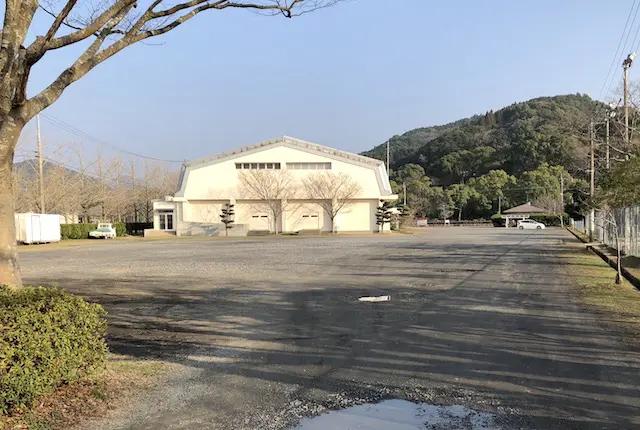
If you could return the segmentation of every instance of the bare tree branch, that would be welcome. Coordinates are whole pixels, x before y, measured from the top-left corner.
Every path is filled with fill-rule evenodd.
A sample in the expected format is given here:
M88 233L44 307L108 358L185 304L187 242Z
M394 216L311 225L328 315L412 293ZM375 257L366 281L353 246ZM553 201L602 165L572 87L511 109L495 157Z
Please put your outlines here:
M361 185L345 173L335 173L327 171L327 172L312 174L302 179L302 181L307 198L316 202L325 212L330 217L332 232L335 232L335 219L339 213L343 211L346 207L353 203L362 190Z
M54 38L45 45L47 51L57 49L79 42L97 34L101 29L123 10L128 9L128 10L136 4L137 0L117 0L113 5L99 15L95 20L85 27L69 34L58 38ZM37 40L27 49L31 58L38 50Z
M67 27L71 29L77 30L81 30L82 28L81 26L77 26L72 24L67 21L69 20L66 20L61 23L63 24ZM41 5L39 5L40 10L41 10L55 19L56 17L57 19L57 15L53 12Z
M274 232L278 233L277 223L280 218L297 194L297 187L295 183L295 179L289 170L248 170L239 172L239 186L241 194L247 198L261 201L271 212Z
M68 0L68 1L60 13L55 17L54 21L41 43L45 46L49 41L53 38L60 28L62 24L69 15L76 4L78 0Z

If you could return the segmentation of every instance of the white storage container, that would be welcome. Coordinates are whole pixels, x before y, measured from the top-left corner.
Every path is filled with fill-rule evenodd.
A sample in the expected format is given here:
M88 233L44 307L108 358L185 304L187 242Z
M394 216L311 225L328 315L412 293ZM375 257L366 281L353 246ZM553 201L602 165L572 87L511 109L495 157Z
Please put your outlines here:
M57 214L47 214L23 213L21 214L15 214L16 234L17 242L26 244L58 242L61 240L60 227L60 216Z

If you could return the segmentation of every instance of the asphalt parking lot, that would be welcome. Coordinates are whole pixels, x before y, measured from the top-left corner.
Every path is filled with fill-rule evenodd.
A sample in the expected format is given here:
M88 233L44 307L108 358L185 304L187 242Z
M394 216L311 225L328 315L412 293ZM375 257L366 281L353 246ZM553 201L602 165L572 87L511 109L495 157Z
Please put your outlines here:
M599 317L586 310L570 293L570 282L557 257L565 249L578 243L563 230L529 231L483 228L440 228L418 235L343 237L300 237L110 242L46 251L31 250L20 256L25 283L60 286L104 305L110 315L109 343L112 351L142 357L156 357L184 364L185 371L171 377L165 386L131 406L134 411L94 426L105 429L281 429L293 424L298 416L369 401L393 398L441 404L462 405L500 415L503 428L570 429L640 429L640 353L623 345L599 323ZM391 302L360 303L357 297L391 294Z

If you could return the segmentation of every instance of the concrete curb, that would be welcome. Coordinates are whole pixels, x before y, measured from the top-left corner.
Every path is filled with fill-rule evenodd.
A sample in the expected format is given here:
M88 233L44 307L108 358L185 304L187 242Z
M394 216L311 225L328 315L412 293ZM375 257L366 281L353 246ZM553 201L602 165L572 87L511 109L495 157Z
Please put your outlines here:
M594 246L592 245L587 245L587 249L597 255L610 266L615 270L617 266L615 259L609 256ZM621 270L623 276L635 287L640 290L640 279L634 275L629 272L626 268L622 267ZM588 243L581 237L571 230L567 229L574 236L583 243Z

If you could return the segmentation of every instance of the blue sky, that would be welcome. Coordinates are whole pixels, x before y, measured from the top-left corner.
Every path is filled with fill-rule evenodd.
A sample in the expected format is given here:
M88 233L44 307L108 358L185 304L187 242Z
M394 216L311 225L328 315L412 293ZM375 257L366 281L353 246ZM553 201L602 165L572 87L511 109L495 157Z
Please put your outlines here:
M134 152L167 159L193 159L284 134L359 153L413 128L441 124L534 97L581 92L598 97L631 7L631 1L563 0L512 1L412 0L353 0L294 19L258 16L246 11L227 11L206 13L155 41L161 46L136 45L109 60L67 90L59 101L44 112L102 140ZM35 69L30 86L31 94L45 86L76 54L75 50L51 54ZM83 140L44 120L41 129L49 150L62 142ZM22 149L31 147L35 135L31 125L22 138ZM45 32L45 20L40 18L30 36ZM631 69L632 79L640 75L640 70ZM615 72L618 78L622 69L616 64ZM84 139L84 146L96 145Z

